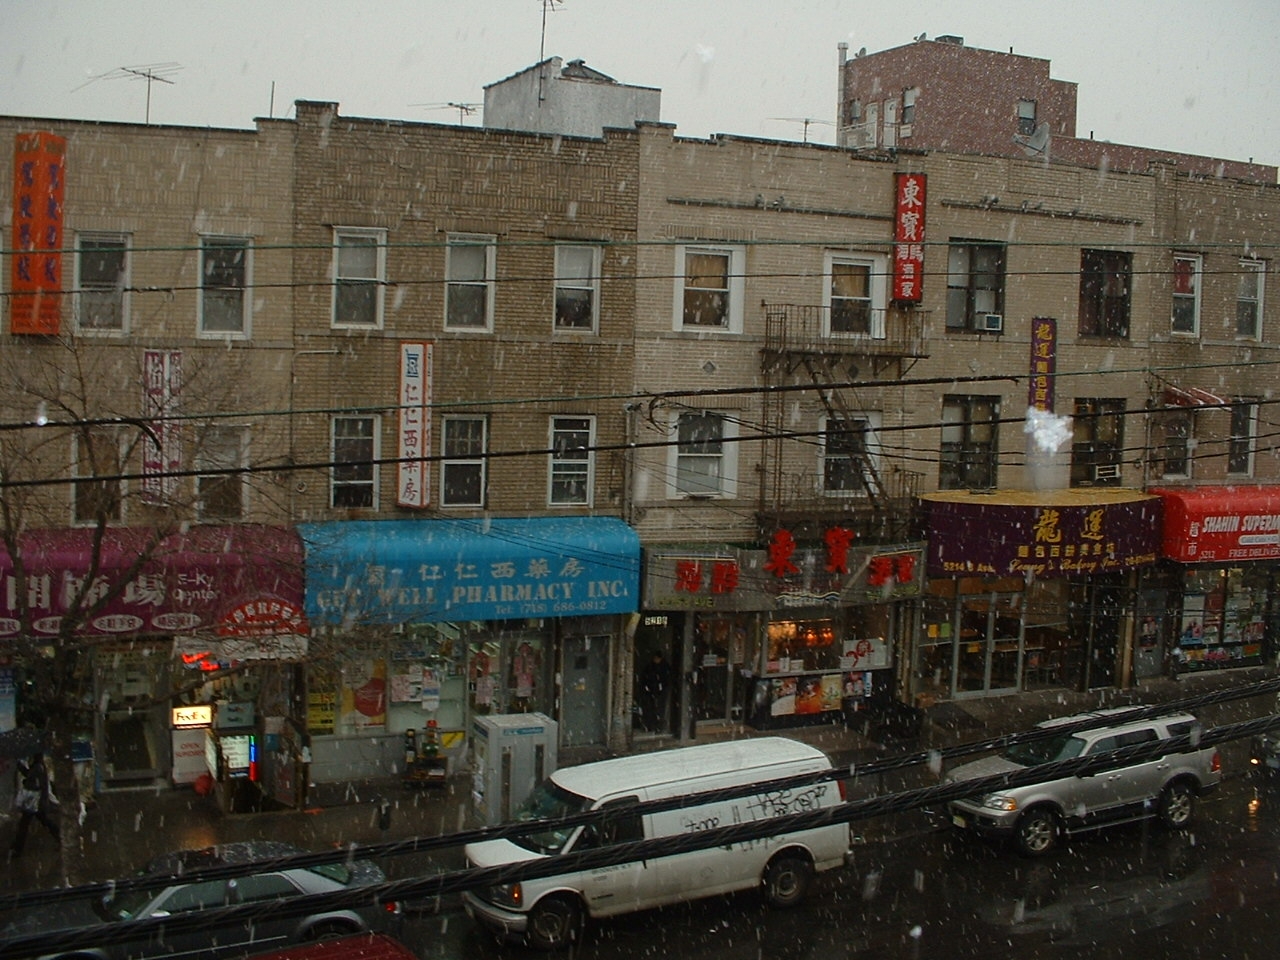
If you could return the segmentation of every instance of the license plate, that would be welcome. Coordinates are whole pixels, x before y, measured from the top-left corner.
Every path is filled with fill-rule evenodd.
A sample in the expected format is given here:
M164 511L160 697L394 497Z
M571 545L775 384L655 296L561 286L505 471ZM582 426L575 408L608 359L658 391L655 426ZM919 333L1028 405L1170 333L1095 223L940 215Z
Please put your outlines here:
M963 815L953 814L951 819L955 826L961 828L966 828L968 825L967 819Z

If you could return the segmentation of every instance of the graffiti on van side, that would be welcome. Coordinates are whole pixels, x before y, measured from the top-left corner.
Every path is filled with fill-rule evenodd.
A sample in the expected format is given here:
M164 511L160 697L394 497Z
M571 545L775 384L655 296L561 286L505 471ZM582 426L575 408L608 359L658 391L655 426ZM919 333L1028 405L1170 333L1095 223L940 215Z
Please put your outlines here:
M767 791L746 799L746 808L752 820L757 820L806 812L821 808L823 799L830 788L829 784L822 783L798 789L785 789L773 791Z
M681 815L681 829L686 833L695 833L715 829L720 826L720 817L713 815L709 815L696 819L691 818L686 815Z

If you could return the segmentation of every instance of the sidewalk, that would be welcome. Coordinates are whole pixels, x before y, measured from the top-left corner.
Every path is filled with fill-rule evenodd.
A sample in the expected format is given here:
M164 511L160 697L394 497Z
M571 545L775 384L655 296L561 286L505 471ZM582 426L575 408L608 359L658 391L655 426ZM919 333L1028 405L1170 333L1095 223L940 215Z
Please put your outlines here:
M459 773L441 787L406 788L397 780L316 785L309 810L225 815L213 798L166 786L103 794L85 817L83 836L93 881L128 875L154 856L173 850L255 838L277 839L311 849L453 833L468 827L470 777ZM839 723L777 731L760 731L730 723L710 731L699 730L698 743L778 734L802 740L828 753L837 766L854 770L851 798L886 793L937 783L937 774L925 764L858 781L857 769L875 759L974 742L1029 728L1045 719L1103 707L1166 702L1256 682L1272 675L1262 667L1189 675L1179 681L1163 678L1145 681L1133 689L1078 692L1058 688L1007 696L944 702L928 709L919 737L881 745ZM23 857L9 862L0 882L0 893L13 893L55 886L54 841L38 825L32 829ZM1273 696L1216 705L1202 714L1208 724L1230 722L1272 712ZM855 823L855 834L872 843L916 828L920 819L900 816ZM392 877L409 876L425 869L461 865L461 852L453 849L427 864L420 856L396 858L384 865ZM383 795L393 803L389 830L378 829L376 800ZM0 850L6 850L14 828L12 819L0 823ZM637 743L637 750L676 746L674 742L657 739ZM1236 763L1226 763L1229 775Z

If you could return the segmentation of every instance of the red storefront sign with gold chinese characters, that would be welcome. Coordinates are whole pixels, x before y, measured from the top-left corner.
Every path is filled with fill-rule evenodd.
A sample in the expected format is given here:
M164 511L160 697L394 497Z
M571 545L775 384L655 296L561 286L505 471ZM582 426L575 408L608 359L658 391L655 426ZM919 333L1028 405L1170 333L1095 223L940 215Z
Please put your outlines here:
M926 175L922 173L897 173L895 177L894 251L892 300L917 304L922 298L923 269L926 215Z
M66 140L48 132L19 133L15 138L11 269L10 284L10 330L11 334L56 335L60 332L62 276L63 212L65 193Z
M1054 377L1056 365L1056 349L1057 331L1055 318L1037 317L1032 322L1030 369L1030 380L1028 402L1030 407L1050 413L1054 412Z

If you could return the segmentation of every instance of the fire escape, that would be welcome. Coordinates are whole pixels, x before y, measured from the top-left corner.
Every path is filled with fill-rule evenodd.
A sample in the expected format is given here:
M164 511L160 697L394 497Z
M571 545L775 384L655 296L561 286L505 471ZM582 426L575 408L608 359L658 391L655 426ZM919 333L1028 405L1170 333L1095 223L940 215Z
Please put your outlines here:
M867 449L860 415L870 408L860 401L857 384L901 380L917 360L928 357L923 312L908 307L868 312L849 325L856 331L832 334L830 307L764 303L765 339L761 354L765 427L770 440L764 453L764 471L758 527L763 539L782 526L801 536L815 539L825 527L838 523L855 529L860 536L882 542L912 539L920 473L904 469L882 453ZM845 425L842 434L828 429L827 444L838 443L850 461L848 474L858 488L833 495L824 488L823 468L797 469L794 440L788 440L786 411L795 393L777 388L810 383L830 423Z

